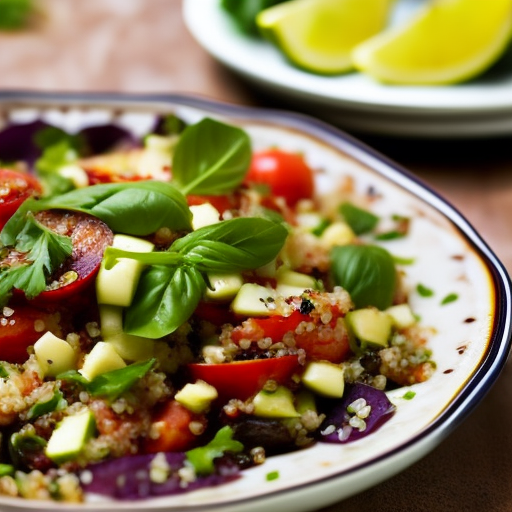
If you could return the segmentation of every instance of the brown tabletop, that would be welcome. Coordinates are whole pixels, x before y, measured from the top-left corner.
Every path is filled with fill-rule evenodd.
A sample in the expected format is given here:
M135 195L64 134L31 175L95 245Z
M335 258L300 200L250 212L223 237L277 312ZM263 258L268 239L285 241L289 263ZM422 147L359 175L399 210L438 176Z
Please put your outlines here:
M192 92L232 103L261 106L282 106L274 100L266 98L218 64L193 40L182 21L180 0L40 0L42 13L35 26L18 33L0 34L0 89L26 89L42 91ZM512 370L509 363L495 386L471 415L431 453L408 469L378 486L327 508L323 512L399 511L432 512L508 512L512 511ZM453 204L476 228L508 269L512 271L512 137L466 141L403 140L356 134L360 138L414 172Z

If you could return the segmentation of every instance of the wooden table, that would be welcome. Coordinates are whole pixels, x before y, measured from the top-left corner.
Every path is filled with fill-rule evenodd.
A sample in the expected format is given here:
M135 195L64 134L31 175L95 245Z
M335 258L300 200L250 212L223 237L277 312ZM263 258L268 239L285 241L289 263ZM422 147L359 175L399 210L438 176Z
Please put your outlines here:
M275 106L209 57L188 33L182 21L180 0L40 0L43 15L35 26L18 34L0 34L0 88L60 91L179 92L194 93L238 104ZM512 369L509 364L491 391L470 417L432 453L402 473L374 488L323 510L327 512L396 512L400 511L431 512L510 512L512 507ZM362 136L364 140L411 170L455 205L479 231L508 269L512 271L512 137L473 141L408 141Z

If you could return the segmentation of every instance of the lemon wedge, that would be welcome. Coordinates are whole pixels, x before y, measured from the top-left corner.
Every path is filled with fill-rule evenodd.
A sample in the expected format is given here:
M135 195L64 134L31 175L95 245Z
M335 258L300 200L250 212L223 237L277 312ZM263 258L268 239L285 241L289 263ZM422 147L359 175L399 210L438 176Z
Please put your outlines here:
M353 69L351 50L358 44L381 31L386 24L392 0L290 0L290 1L268 8L260 12L256 19L257 24L262 34L272 42L296 65L312 72L326 74L337 74Z
M498 59L506 49L512 34L512 0L432 0L409 21L375 36L357 46L353 52L353 60L357 69L366 73L383 82L398 84L423 85L438 85L462 82L480 74Z

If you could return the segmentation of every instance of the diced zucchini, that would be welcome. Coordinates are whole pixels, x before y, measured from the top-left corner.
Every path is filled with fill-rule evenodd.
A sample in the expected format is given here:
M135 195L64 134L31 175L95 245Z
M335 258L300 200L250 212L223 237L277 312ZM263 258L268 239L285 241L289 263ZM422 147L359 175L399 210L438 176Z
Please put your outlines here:
M276 272L276 280L278 284L288 285L290 286L307 289L317 289L317 282L315 278L307 274L302 273L294 271L282 265Z
M244 283L240 289L231 304L232 311L240 315L255 316L268 316L272 314L272 306L274 299L274 291L266 287L252 283Z
M384 311L391 316L392 322L395 327L399 329L410 327L416 323L416 319L413 312L408 304L401 304L399 305L391 306Z
M339 221L331 224L324 230L320 237L320 241L325 248L329 249L335 246L345 245L350 243L355 239L355 235L349 225L344 222Z
M216 208L209 203L205 203L200 205L194 205L189 208L192 213L192 226L194 230L196 230L206 226L218 223L220 220L220 214Z
M180 390L175 394L175 399L185 407L195 413L201 413L206 411L210 406L210 405L218 396L217 389L204 381L198 381L194 383L188 383Z
M126 366L125 362L117 352L112 344L105 342L98 342L86 356L82 367L79 371L85 378L91 381L97 376L107 372L119 369Z
M76 188L83 188L89 186L89 177L83 168L78 165L74 164L69 164L59 168L57 172L61 176L65 178L70 180Z
M231 274L208 274L209 281L213 289L207 288L204 296L208 299L218 301L228 301L233 299L243 285L243 279L241 273L235 273Z
M331 363L330 362L310 362L307 366L301 378L302 383L310 390L320 395L333 398L339 398L343 396L344 390L344 372L343 368Z
M112 269L107 270L102 262L96 281L97 300L99 304L107 304L126 307L130 305L134 297L141 273L144 266L142 263L132 259L124 258L120 258ZM132 252L152 252L154 246L151 242L138 238L126 235L116 234L113 241L113 247Z
M355 339L356 345L360 345L364 349L367 345L377 349L387 347L392 330L392 317L387 313L374 308L363 308L361 309L348 312L345 318L347 327L351 336Z
M46 332L42 337L38 339L34 345L34 353L44 376L54 377L61 373L74 369L77 361L77 354L70 344L50 332Z
M128 334L123 331L123 308L118 306L104 305L99 306L101 336L103 340L113 346L118 354L126 361L142 361L153 357L155 341L151 339Z
M89 439L94 435L95 429L95 421L93 413L87 408L74 415L65 417L58 425L52 434L45 449L45 453L48 458L57 463L61 463L75 459L81 453Z
M271 418L290 418L299 417L300 415L295 408L294 403L294 397L291 391L287 388L283 386L278 386L276 390L272 392L262 390L253 398L254 412L255 416Z

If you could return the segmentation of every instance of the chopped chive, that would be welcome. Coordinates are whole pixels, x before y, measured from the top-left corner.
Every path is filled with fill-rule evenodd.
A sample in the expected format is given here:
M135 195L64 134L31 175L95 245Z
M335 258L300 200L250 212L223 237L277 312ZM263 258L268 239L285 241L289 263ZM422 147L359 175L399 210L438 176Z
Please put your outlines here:
M434 295L434 291L431 289L421 284L418 284L416 288L416 290L420 296L425 297L430 297Z
M411 265L415 263L416 259L414 258L408 258L396 256L393 256L393 259L396 264L403 265Z
M395 230L392 230L392 231L381 233L375 236L375 239L378 240L384 241L389 240L393 240L405 237L405 233L400 232Z
M412 399L416 396L416 392L412 391L409 391L405 393L402 398L406 400L410 400Z
M441 304L442 305L443 305L456 301L458 298L458 294L454 293L450 293L442 299Z
M320 237L325 230L331 223L329 219L322 219L322 221L314 228L311 231L315 236Z
M267 481L271 481L276 480L279 478L279 471L274 471L267 473L266 478Z

